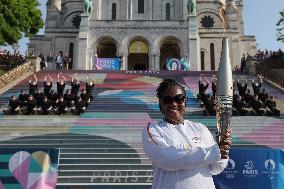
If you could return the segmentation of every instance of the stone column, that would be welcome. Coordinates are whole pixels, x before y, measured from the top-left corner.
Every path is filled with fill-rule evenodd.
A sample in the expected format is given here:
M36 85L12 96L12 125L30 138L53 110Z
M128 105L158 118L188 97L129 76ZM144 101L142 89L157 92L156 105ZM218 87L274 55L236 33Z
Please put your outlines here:
M87 62L87 51L88 27L89 18L87 14L81 14L81 21L80 25L79 34L77 39L78 49L78 54L76 62L74 64L74 69L81 70L85 70L89 68L88 65L89 65Z
M127 70L128 68L128 55L130 54L126 53L123 55L122 62L122 68L120 69L124 70Z
M97 20L103 20L103 8L102 4L103 0L99 0L99 10L98 8L99 12L99 19Z
M155 70L154 56L154 55L150 53L148 54L149 60L149 70Z
M127 0L126 9L127 9L126 12L126 20L130 20L130 0Z
M198 31L198 22L196 14L192 14L188 16L189 28L189 60L191 64L190 66L192 71L200 71L200 37Z
M160 53L156 53L154 56L155 62L155 69L157 70L161 70L160 63Z

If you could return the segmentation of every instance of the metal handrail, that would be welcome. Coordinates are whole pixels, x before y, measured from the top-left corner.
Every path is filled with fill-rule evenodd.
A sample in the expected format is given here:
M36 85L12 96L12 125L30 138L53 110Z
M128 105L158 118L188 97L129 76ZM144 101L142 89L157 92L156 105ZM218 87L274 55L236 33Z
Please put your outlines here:
M276 72L268 66L266 62L258 62L256 65L256 74L260 75L269 80L273 82L282 88L284 88L284 75L280 74Z

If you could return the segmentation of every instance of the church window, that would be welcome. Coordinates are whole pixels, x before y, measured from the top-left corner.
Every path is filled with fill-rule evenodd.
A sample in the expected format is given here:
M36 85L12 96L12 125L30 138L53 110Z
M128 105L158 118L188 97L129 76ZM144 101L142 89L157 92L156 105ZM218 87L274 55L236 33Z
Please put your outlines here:
M200 52L201 58L201 70L205 70L205 52L203 51Z
M112 6L112 20L116 20L116 3L113 3Z
M214 47L214 43L211 43L210 46L210 51L211 65L211 70L215 70L215 54L214 50L215 52Z
M143 14L144 12L144 0L138 0L138 12L139 14Z
M170 10L170 3L167 3L166 6L166 20L170 20L171 13Z
M203 25L201 26L207 29L209 29L213 27L214 25L214 20L211 16L207 15L208 16L205 16L202 18L200 23Z

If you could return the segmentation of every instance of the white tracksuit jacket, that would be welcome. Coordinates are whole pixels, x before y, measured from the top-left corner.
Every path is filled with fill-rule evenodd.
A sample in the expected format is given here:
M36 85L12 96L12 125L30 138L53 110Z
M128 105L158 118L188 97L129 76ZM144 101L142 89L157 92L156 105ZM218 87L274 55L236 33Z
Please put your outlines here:
M152 189L216 189L211 175L215 175L221 173L227 164L228 160L221 160L219 148L207 127L201 124L185 120L184 124L174 125L164 121L157 123L150 123L143 133L143 144L144 150L147 155L153 162L154 174Z

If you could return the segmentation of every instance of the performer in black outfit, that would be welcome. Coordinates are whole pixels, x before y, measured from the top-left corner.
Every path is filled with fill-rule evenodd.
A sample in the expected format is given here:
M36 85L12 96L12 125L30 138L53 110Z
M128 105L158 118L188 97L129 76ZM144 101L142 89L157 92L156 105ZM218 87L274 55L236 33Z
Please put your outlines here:
M274 96L270 96L270 98L266 101L265 105L271 110L273 116L280 116L280 109L277 107L276 102L274 99Z
M35 74L33 74L33 80L29 80L29 95L33 95L35 92L38 86L37 82L37 78Z
M90 96L90 100L93 100L94 97L92 95L93 89L95 86L95 80L93 77L90 82L89 80L89 76L87 76L86 81L86 93Z
M30 115L35 114L37 109L36 110L36 105L37 105L36 101L33 97L32 95L29 95L26 105L26 109L22 112L26 115Z
M7 115L14 115L19 114L20 108L20 104L18 100L17 100L15 96L11 96L9 102L8 107L3 110L3 113Z
M259 95L260 91L260 87L262 86L262 80L260 76L258 75L255 79L254 78L252 82L252 86L254 93L254 95Z
M74 98L73 92L72 94L70 89L67 89L65 94L64 95L64 99L67 104L68 107L72 107L74 105L74 101L75 97Z
M48 93L49 95L51 88L52 90L52 79L50 75L46 75L48 76L45 76L44 85L44 95L47 96L48 96Z
M90 95L86 93L86 91L87 90L83 89L81 94L80 95L80 96L85 104L86 107L88 107L90 100Z
M63 96L66 83L67 79L63 76L61 72L58 74L57 87L57 92L58 96Z
M64 115L67 111L67 105L66 101L65 101L63 96L60 96L56 103L56 107L57 107L55 112L56 112L57 115Z
M18 100L20 104L20 107L24 107L28 98L28 94L26 94L26 92L22 89L19 95Z
M241 79L238 78L237 85L237 86L239 93L240 96L243 97L245 96L246 90L248 85L247 84L247 80L245 76L241 76Z
M52 111L52 105L50 101L46 96L44 96L42 101L39 105L39 106L38 110L37 110L40 115L49 115Z
M71 92L74 96L78 96L78 94L80 87L80 82L78 78L76 77L77 73L75 73L72 78L71 83Z
M86 106L85 108L85 104L81 97L79 96L75 102L75 105L72 107L71 112L75 115L79 115L85 112Z

